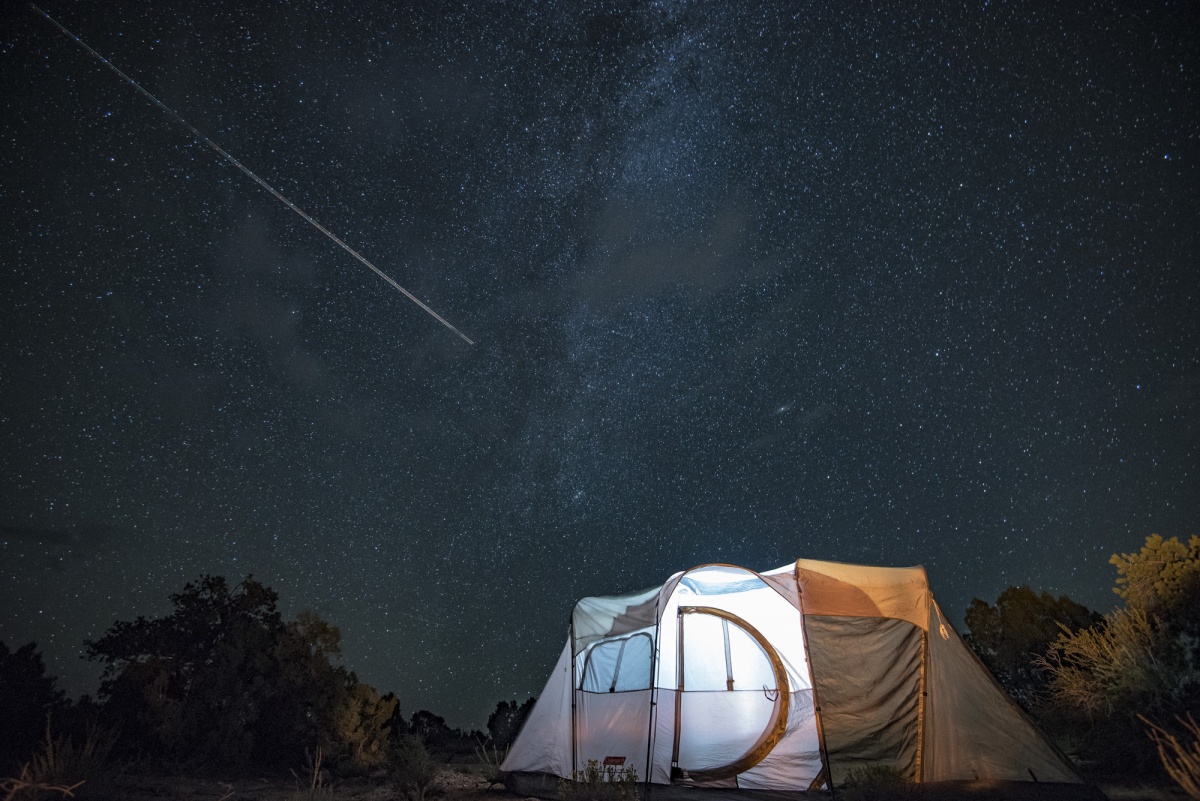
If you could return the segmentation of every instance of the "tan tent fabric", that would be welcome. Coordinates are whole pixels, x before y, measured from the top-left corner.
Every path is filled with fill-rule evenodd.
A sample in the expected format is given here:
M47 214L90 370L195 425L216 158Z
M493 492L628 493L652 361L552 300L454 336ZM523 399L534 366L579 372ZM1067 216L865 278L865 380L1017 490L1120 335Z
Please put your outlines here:
M802 608L806 615L821 615L867 617L887 617L905 620L923 629L928 627L930 596L924 567L893 568L864 566L800 559L796 563L796 571L800 587Z

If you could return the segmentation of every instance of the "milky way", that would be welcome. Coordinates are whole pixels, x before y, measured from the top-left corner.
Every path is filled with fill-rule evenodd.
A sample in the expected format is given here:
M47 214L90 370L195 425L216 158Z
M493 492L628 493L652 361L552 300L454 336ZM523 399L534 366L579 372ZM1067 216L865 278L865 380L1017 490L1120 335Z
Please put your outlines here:
M0 367L0 638L14 646L35 639L70 693L95 692L97 671L77 654L115 620L165 612L168 595L203 573L258 577L278 591L286 615L308 607L342 629L345 664L411 711L430 708L456 725L481 726L497 701L537 693L559 650L575 598L645 588L702 561L772 569L797 557L927 567L935 594L956 622L969 601L1023 583L1104 609L1112 603L1110 553L1137 549L1147 534L1194 534L1200 502L1198 238L1198 20L1188 3L1065 7L924 3L873 10L847 3L622 3L426 4L400 10L359 4L115 4L45 10L477 342L470 347L377 279L26 7L6 8L0 21L0 187L4 224Z

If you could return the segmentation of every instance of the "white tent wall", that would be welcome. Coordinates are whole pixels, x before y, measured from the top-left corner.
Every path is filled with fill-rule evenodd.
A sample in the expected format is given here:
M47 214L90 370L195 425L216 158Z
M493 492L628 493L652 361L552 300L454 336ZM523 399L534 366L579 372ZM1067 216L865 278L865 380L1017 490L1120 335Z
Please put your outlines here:
M651 721L651 689L640 691L597 693L578 691L576 702L576 770L582 771L591 760L627 771L633 771L640 780L648 774L646 764Z
M502 764L502 770L514 773L546 773L561 777L570 777L572 748L571 725L572 718L571 701L572 686L571 643L567 641L542 691Z

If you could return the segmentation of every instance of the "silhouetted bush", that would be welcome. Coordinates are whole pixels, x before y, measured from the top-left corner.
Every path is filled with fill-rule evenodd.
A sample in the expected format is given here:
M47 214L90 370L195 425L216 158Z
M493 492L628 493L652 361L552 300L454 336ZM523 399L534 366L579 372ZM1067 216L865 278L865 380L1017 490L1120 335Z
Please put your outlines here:
M1127 603L1090 628L1062 632L1038 666L1047 671L1049 691L1058 708L1076 716L1087 727L1080 749L1105 771L1129 775L1161 774L1162 768L1154 741L1148 737L1141 716L1157 721L1171 720L1174 715L1200 712L1200 537L1192 537L1186 545L1174 537L1168 540L1152 534L1139 553L1114 555L1109 561L1118 568L1117 592Z
M131 746L159 758L187 762L286 767L298 763L307 748L321 747L330 763L349 772L361 772L382 765L395 699L385 700L344 668L331 663L340 653L340 632L311 612L302 612L294 622L284 622L276 607L277 593L250 577L232 589L222 577L205 576L170 597L175 610L166 617L117 622L99 639L85 643L89 658L106 663L100 693L108 718L123 722Z
M428 796L441 769L420 737L412 734L406 734L396 739L392 745L389 755L388 772L390 781L413 801L424 801Z
M6 775L15 774L17 767L28 759L46 726L48 717L65 706L65 695L57 686L56 677L47 674L42 656L33 641L11 652L5 643L0 642L0 708L3 712L3 722L0 726L0 769Z
M121 768L113 757L113 751L118 739L118 733L113 729L94 724L90 725L82 738L73 738L65 734L53 735L48 720L42 744L25 767L25 774L35 785L72 788L72 795L82 800L106 797L111 789L111 782L120 772Z
M1035 660L1044 655L1065 628L1074 631L1096 624L1102 619L1099 614L1063 595L1056 598L1048 593L1036 593L1027 586L1006 588L993 606L977 598L972 600L964 618L969 632L965 639L1011 697L1028 711L1033 710L1046 692L1047 684L1046 670Z
M535 704L536 699L531 697L519 706L515 700L507 702L501 701L488 719L487 724L488 733L492 747L499 751L507 750L516 738L520 730Z

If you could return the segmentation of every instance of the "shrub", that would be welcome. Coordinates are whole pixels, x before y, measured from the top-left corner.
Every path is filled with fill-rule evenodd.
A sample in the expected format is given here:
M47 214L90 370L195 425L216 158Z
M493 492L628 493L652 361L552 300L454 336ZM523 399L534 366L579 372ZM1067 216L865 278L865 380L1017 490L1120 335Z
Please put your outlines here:
M389 773L392 782L413 801L423 801L429 796L440 771L438 764L433 759L421 738L414 735L403 735L393 744L390 755Z
M4 642L0 641L0 708L3 712L3 723L0 727L0 770L23 763L38 740L48 716L56 713L65 706L65 695L58 687L56 678L47 674L43 659L35 643L29 643L11 652Z
M318 746L313 753L306 750L306 763L304 767L304 784L301 784L301 778L293 769L292 774L297 780L297 786L295 792L289 797L289 801L332 801L334 797L334 790L328 776L328 772L322 768L323 751Z
M1188 545L1153 534L1139 553L1114 555L1110 561L1119 571L1116 590L1126 604L1106 615L1098 624L1075 632L1064 630L1037 664L1046 673L1052 710L1077 720L1081 731L1080 750L1099 771L1127 776L1156 774L1162 759L1144 736L1141 714L1157 720L1177 711L1200 709L1200 538L1190 538Z
M504 782L505 774L501 767L508 754L508 748L500 749L490 739L480 744L476 749L476 759L481 769L483 777L488 781L490 787Z
M1059 635L1062 627L1077 630L1100 622L1101 616L1065 596L1055 597L1045 592L1038 594L1027 586L1006 588L993 606L977 598L972 601L964 617L970 633L964 638L1012 698L1027 710L1033 709L1046 687L1046 671L1033 660L1035 656L1043 654Z
M388 757L389 723L398 704L395 696L381 697L374 687L361 683L353 683L339 694L333 705L325 738L330 755L339 775L357 775L366 774L385 765Z
M489 717L487 723L488 736L496 748L501 750L506 749L513 743L536 702L536 698L530 697L523 703L518 705L515 699L507 702L501 701Z
M1165 669L1170 663L1161 652L1166 645L1158 635L1156 621L1142 609L1118 609L1106 616L1104 624L1074 632L1064 631L1040 663L1050 674L1050 692L1055 699L1081 709L1090 716L1108 717L1125 706L1140 705L1169 695L1172 682Z
M636 771L616 768L612 766L601 766L597 760L588 760L583 771L573 771L571 780L562 779L559 783L559 795L562 801L634 801L638 796L638 777Z
M69 797L75 796L94 797L106 788L119 771L110 757L117 739L117 731L90 724L81 746L65 735L53 736L47 719L45 738L39 750L23 768L18 778L7 780L5 787L9 798L16 798L21 791L37 789L55 791ZM81 789L86 785L86 792Z
M21 768L19 776L0 780L0 791L3 795L4 801L14 801L23 796L35 798L42 798L44 793L52 792L57 793L65 798L74 798L74 793L84 782L80 782L71 786L59 785L51 785L34 781L29 772L29 765L27 764Z

